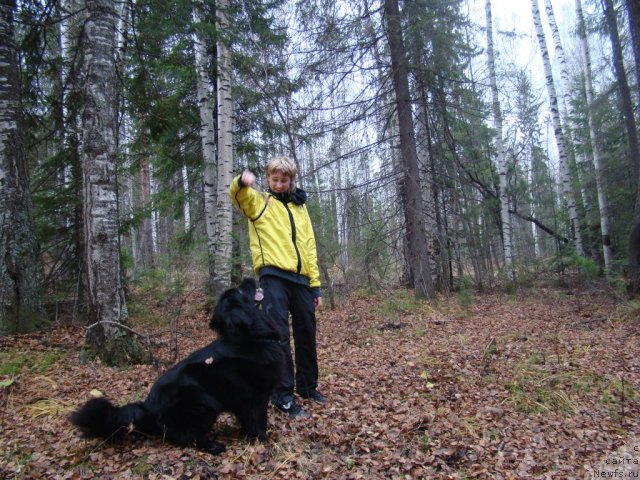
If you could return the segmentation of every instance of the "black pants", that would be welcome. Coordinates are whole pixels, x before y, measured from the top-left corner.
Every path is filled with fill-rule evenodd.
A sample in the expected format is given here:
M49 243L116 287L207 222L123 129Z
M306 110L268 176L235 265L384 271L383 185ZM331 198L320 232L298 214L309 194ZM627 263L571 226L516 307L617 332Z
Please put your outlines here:
M303 395L317 389L318 373L316 342L316 324L314 299L310 288L275 276L268 275L260 278L260 284L264 292L264 297L262 301L262 308L265 313L276 322L281 333L281 343L285 356L285 366L281 383L274 391L271 398L272 402L279 405L286 404L294 399L294 379L296 392ZM289 321L289 313L291 313L291 327L293 334L295 353L295 374L290 342Z

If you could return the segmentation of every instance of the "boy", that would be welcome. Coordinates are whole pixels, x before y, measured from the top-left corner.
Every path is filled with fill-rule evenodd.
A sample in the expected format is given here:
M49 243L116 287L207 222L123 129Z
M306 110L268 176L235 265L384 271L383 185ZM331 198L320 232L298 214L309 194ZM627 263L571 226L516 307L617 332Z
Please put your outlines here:
M278 410L292 417L310 417L294 400L294 388L301 397L324 403L327 398L317 390L318 374L316 343L316 326L315 309L322 304L315 238L306 205L307 193L295 186L296 166L287 157L279 156L271 159L265 169L269 187L268 192L260 193L253 188L257 177L247 169L232 181L230 189L231 200L248 219L250 244L254 270L259 277L264 294L261 307L277 323L282 335L281 343L285 356L285 366L281 384L273 392L271 400ZM295 376L289 336L289 312L295 347Z

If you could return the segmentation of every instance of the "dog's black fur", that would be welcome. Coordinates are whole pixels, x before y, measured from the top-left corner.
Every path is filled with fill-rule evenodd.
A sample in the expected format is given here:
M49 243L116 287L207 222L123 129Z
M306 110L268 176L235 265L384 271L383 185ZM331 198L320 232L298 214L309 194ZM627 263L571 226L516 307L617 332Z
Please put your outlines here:
M207 439L210 431L220 413L225 411L235 414L243 433L250 439L267 440L267 411L270 394L279 381L282 369L283 355L279 342L280 338L277 328L254 303L256 282L248 277L236 288L229 289L222 294L215 308L209 326L219 334L219 338L207 346L192 353L158 378L144 401L117 407L103 397L90 400L70 416L70 421L82 431L84 437L111 438L119 433L133 430L160 437L175 444L196 447L214 454L224 451L224 444Z

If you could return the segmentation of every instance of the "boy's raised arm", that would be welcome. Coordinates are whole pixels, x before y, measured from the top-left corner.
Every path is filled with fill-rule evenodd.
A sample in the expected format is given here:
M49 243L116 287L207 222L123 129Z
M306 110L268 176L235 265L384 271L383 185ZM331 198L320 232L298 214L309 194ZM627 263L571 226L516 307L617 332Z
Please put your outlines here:
M232 180L229 193L232 202L247 218L252 219L257 218L264 208L265 202L261 194L252 187L255 185L256 179L255 175L247 169L243 173L237 176Z

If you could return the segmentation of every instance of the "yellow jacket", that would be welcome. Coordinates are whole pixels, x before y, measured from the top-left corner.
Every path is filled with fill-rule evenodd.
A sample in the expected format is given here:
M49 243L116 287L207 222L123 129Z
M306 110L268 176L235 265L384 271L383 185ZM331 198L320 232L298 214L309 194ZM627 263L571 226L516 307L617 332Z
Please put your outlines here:
M231 181L230 194L232 203L248 218L250 246L255 274L267 274L282 271L284 277L299 283L308 284L314 291L314 296L320 296L320 284L315 237L306 205L298 205L292 202L284 203L268 192L261 193L252 188L240 186L239 175Z

